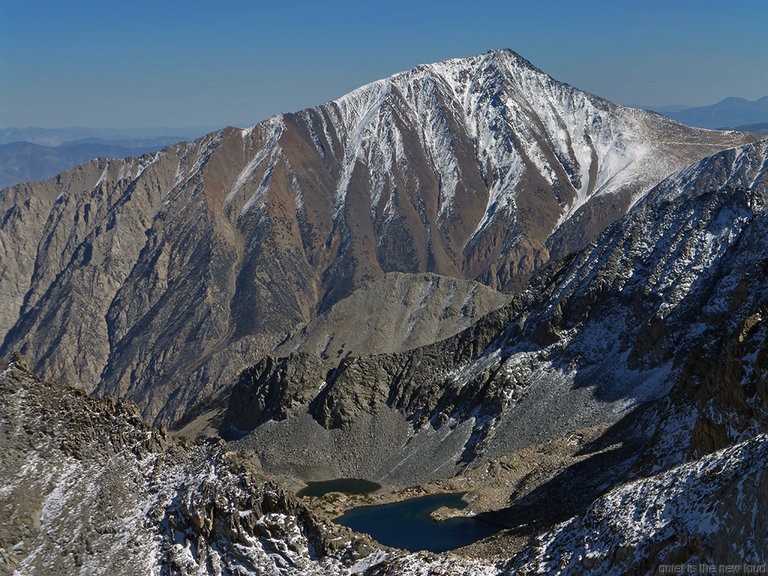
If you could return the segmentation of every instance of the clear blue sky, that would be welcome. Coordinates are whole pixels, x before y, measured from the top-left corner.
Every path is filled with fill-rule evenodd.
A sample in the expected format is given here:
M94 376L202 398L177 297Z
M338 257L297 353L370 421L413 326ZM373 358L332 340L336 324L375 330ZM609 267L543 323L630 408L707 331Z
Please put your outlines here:
M440 1L244 1L154 0L102 1L3 0L0 4L0 126L168 127L250 125L275 113L293 111L333 99L362 84L423 63L476 54L495 48L512 48L555 78L620 103L634 105L709 104L731 95L753 100L768 94L768 4L765 0L697 1L524 1L478 0L474 2Z

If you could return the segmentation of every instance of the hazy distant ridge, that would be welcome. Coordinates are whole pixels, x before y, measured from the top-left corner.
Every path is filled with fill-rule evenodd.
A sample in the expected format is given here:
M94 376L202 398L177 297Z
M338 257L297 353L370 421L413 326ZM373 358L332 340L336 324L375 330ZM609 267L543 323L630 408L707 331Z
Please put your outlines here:
M143 129L97 129L73 127L57 129L33 128L0 128L0 188L23 182L44 180L98 157L117 159L140 155L159 150L167 146L202 135L207 130L190 128L180 129L161 128Z
M737 128L742 126L768 122L768 95L754 101L749 101L743 98L735 97L730 97L712 105L689 108L677 111L670 111L671 107L659 108L655 109L661 113L680 122L690 126L712 129Z

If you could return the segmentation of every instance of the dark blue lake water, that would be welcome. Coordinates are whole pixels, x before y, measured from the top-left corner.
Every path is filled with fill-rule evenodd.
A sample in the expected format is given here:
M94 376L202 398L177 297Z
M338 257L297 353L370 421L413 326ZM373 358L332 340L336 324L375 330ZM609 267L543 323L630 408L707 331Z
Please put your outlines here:
M473 518L454 518L438 522L434 521L428 514L442 506L460 509L467 505L461 500L461 494L439 494L383 505L358 507L350 510L334 521L339 524L350 527L356 531L366 533L382 544L411 551L427 550L434 552L441 552L467 545L496 533L500 528Z
M351 478L342 478L333 480L313 482L309 482L308 485L297 493L298 496L310 496L319 497L332 492L339 492L351 494L367 494L375 491L382 487L380 484L366 480Z

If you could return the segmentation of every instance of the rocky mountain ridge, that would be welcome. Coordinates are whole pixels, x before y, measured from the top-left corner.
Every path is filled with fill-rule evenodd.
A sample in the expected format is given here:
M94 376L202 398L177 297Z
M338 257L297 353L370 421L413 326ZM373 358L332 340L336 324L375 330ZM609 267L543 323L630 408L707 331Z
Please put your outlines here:
M474 568L487 574L656 574L662 566L762 566L768 557L763 491L768 410L768 354L765 319L768 302L768 140L745 147L724 151L679 171L650 191L629 213L584 250L540 273L509 305L488 315L466 331L433 345L397 354L344 359L332 370L308 354L267 359L243 373L232 397L223 428L243 437L230 445L257 454L267 468L308 479L352 473L393 486L451 478L458 488L465 476L482 498L482 482L508 486L509 504L482 514L508 528L490 542L477 544L472 550L495 551L498 563ZM574 448L563 453L567 466L535 478L536 467L518 457L529 449L546 450L546 442ZM446 565L407 555L394 558L383 573L424 573ZM604 429L599 438L580 443L587 426ZM507 562L499 560L499 549L510 550Z
M345 529L321 522L297 500L261 475L247 460L229 452L223 443L192 444L180 442L162 430L154 430L144 424L134 403L111 399L93 400L78 390L53 382L44 382L26 370L24 360L17 356L0 374L0 436L3 446L2 488L0 492L0 574L233 574L341 574L346 565L375 551L375 545Z
M762 434L739 444L669 470L662 474L621 486L594 502L583 515L570 520L541 536L531 552L515 559L514 564L518 574L599 574L610 575L659 573L660 566L715 566L735 566L742 570L759 568L766 560L765 536L768 526L763 517L765 501L761 496L766 488L765 462L768 438Z
M448 277L431 274L408 274L391 271L378 280L367 284L319 315L275 350L275 356L285 356L294 352L308 353L334 362L343 356L363 356L376 353L393 353L426 345L453 335L468 327L488 313L501 307L510 300L510 296L493 290L478 282L460 281Z

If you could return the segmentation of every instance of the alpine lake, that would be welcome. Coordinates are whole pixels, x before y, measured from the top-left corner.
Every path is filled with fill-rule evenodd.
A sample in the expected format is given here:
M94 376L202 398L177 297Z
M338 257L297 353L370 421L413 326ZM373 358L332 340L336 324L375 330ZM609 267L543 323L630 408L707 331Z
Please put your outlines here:
M465 546L492 535L498 531L498 527L473 517L454 517L439 521L432 518L431 513L440 508L464 509L467 505L462 499L463 493L450 493L425 496L387 504L360 506L351 509L333 521L339 524L369 535L383 545L413 551L441 552ZM356 479L345 478L320 482L312 482L298 493L299 496L313 496L320 497L332 492L341 492L349 494L368 494L382 487L374 482Z

